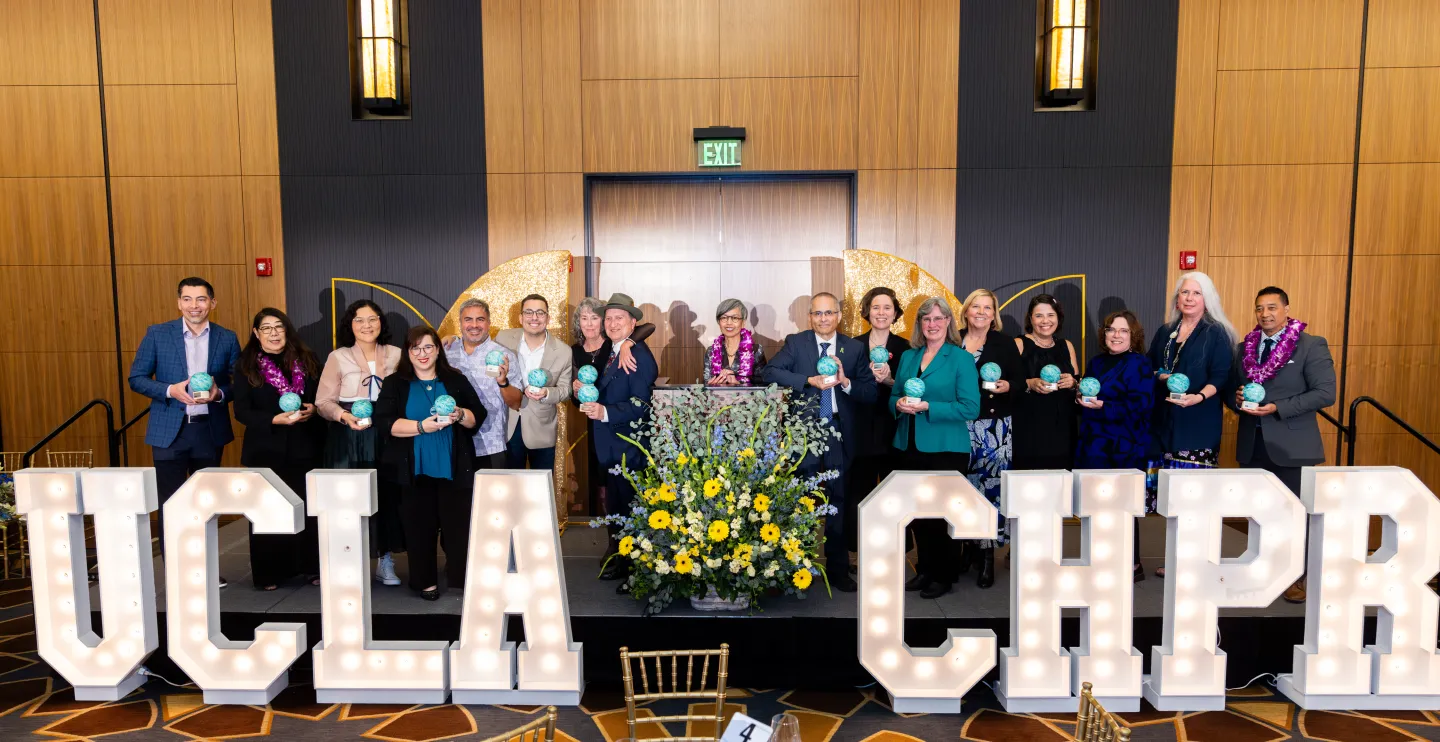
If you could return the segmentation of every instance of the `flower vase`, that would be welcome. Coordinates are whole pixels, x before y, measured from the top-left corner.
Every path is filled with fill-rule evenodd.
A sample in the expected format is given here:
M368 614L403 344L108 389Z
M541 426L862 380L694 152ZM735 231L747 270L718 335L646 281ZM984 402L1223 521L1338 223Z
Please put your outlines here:
M743 595L733 600L721 598L716 592L713 586L707 586L707 591L705 597L689 597L693 609L703 611L733 611L748 610L750 603L749 597Z

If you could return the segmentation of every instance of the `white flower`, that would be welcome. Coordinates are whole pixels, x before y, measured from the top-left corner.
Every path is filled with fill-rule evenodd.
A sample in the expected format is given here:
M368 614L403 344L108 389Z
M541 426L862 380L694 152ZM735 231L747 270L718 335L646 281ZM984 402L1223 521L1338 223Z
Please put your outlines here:
M672 571L670 565L665 560L658 560L655 564L655 573L662 575L668 574Z
M646 538L642 538L640 542L641 549L646 552L652 551L654 545Z
M768 510L760 515L760 520L767 523L771 521L771 514Z
M718 558L714 559L705 559L705 565L712 569L716 569L720 567L722 563L722 560Z
M752 511L747 516L747 520L752 523L760 521L760 516Z
M741 561L731 561L729 567L730 571L734 574L738 574L741 570L743 565Z
M756 577L756 571L753 566L746 567L746 572L747 576L752 577Z
M809 558L805 558L804 560L803 558L803 565L807 568L808 568L812 567L811 561Z

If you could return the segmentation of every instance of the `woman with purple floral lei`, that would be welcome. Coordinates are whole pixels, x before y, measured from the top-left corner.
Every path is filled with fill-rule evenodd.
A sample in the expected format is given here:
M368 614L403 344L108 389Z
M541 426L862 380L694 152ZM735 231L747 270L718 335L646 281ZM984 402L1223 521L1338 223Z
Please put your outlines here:
M747 312L743 303L737 299L724 299L717 308L716 317L721 333L714 341L708 351L704 368L704 382L711 386L752 386L759 380L759 372L765 361L762 348L749 329L744 327Z

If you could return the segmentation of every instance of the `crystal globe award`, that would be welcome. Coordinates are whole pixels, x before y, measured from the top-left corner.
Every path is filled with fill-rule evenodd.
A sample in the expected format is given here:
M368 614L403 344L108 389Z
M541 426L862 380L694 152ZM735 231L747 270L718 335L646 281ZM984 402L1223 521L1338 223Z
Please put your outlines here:
M279 402L279 406L282 411L290 413L289 419L294 420L298 419L300 415L299 411L302 407L302 401L300 396L292 392L287 392L280 397Z
M1080 394L1083 401L1090 402L1095 402L1101 389L1101 385L1098 379L1091 377L1085 377L1079 383Z
M839 370L839 365L835 358L828 356L821 356L817 362L817 373L823 377L822 381L827 384L834 383Z
M549 383L549 374L544 368L536 368L529 371L526 378L527 382L526 392L533 393L544 393L544 387Z
M371 402L367 400L360 400L355 402L351 405L350 414L355 417L358 425L363 428L367 427L371 424L371 420L373 413L373 406Z
M923 396L926 389L926 383L921 379L919 377L907 379L903 386L903 390L905 394L904 400L909 404L915 404L919 402Z
M599 393L597 387L592 384L583 384L576 394L577 401L583 404L589 404L597 402L599 397Z
M430 411L435 418L437 423L443 425L448 425L451 421L447 418L456 410L457 406L456 400L451 395L440 395L434 402Z
M1039 377L1046 387L1048 391L1052 392L1058 390L1058 383L1061 377L1061 371L1058 366L1052 364L1048 364L1040 370Z
M872 367L877 367L888 363L890 356L888 349L882 346L878 346L870 349L869 356Z
M485 371L487 376L494 378L498 378L500 374L500 370L505 361L505 355L503 351L497 350L492 350L486 354L485 361L486 367Z
M1242 389L1242 393L1243 401L1240 407L1244 410L1257 410L1266 397L1266 391L1262 384L1252 382L1245 385Z
M1172 373L1166 381L1167 388L1170 393L1169 398L1173 400L1180 400L1188 393L1190 385L1190 381L1187 375L1180 373Z
M580 367L577 373L577 379L583 384L588 384L593 385L599 379L599 374L595 367L591 365L587 365Z
M982 381L981 388L987 391L995 391L997 388L997 382L1002 378L1002 371L999 365L993 362L988 362L981 367L979 373Z
M214 382L210 374L203 372L199 372L190 376L188 387L192 397L197 403L208 403L211 399Z

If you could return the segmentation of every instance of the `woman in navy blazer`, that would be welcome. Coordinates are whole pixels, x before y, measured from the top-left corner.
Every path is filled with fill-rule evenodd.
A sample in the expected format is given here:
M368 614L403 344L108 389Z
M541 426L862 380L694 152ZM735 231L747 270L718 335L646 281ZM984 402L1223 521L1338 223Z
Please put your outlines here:
M978 374L972 359L960 346L960 337L946 300L931 296L917 310L917 330L912 332L911 349L904 352L888 403L898 423L892 446L903 455L905 468L912 470L967 472L970 458L970 434L967 424L978 416L980 406ZM905 586L907 591L920 590L921 597L932 599L950 592L961 571L962 557L959 543L950 538L943 520L921 519L912 524L918 555L917 574ZM904 391L905 382L918 376L926 385L918 402L911 402Z

